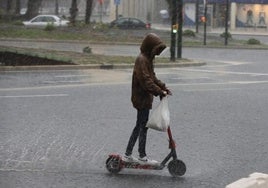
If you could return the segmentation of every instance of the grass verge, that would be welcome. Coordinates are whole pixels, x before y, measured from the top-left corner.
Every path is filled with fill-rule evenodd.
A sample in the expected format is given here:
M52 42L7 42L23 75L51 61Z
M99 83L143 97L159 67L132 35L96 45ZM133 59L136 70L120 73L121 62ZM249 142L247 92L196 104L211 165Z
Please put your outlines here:
M135 57L127 56L110 56L94 54L82 53L76 52L54 51L51 50L22 48L14 47L6 47L0 46L0 51L3 52L11 52L19 54L24 54L35 57L39 57L69 63L80 65L103 65L118 64L116 65L125 64L134 65L135 59ZM170 59L169 58L161 57L156 57L156 63L170 63ZM175 62L179 63L183 62L184 63L191 62L190 60L186 59L180 59Z
M0 24L0 38L15 38L30 39L34 40L37 39L62 40L64 41L68 40L75 41L85 41L99 43L111 43L109 44L118 43L129 43L140 44L147 33L153 32L160 36L163 41L168 45L170 45L170 31L164 31L152 29L150 30L124 30L109 28L107 24L92 24L88 26L86 25L80 25L73 27L58 27L52 30L46 30L43 28L27 28L24 26L18 25L4 24ZM232 48L236 47L241 48L253 48L268 49L268 45L260 44L249 44L247 40L238 40L232 37L228 38L228 44L226 47L224 44L224 39L221 34L213 34L207 33L206 47L203 44L203 33L197 33L193 36L188 34L187 30L183 32L182 41L182 46L189 47L203 47Z
M101 24L87 26L65 27L59 27L49 31L39 28L27 28L20 25L0 24L0 38L18 38L36 40L49 39L47 40L74 41L83 41L99 43L129 43L140 44L147 33L152 32L157 33L167 45L170 45L170 31L150 30L130 30L110 29L106 24L100 25ZM93 64L98 65L121 64L134 64L135 57L117 56L108 56L89 53L68 52L39 49L20 48L12 47L0 47L0 51L8 51L34 56L66 62L82 65L86 65ZM182 45L183 47L228 48L266 49L268 49L268 45L258 44L252 45L247 43L247 41L238 40L230 38L227 46L224 45L224 39L219 35L207 35L207 45L203 46L203 38L202 34L195 34L195 36L183 36L183 41ZM170 62L169 58L156 57L156 63L166 63ZM176 61L186 63L190 61L186 59L180 59Z

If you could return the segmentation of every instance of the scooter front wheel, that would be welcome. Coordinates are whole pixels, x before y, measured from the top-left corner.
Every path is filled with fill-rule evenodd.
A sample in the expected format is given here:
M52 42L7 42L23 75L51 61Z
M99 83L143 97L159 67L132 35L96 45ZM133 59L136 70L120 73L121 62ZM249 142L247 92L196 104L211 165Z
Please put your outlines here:
M186 166L184 162L180 160L176 159L175 159L171 161L170 161L168 165L168 169L170 174L175 177L182 176L185 174L186 170Z
M111 156L106 160L106 167L109 172L113 173L117 174L116 173L120 172L122 168L121 167L121 160L118 158Z

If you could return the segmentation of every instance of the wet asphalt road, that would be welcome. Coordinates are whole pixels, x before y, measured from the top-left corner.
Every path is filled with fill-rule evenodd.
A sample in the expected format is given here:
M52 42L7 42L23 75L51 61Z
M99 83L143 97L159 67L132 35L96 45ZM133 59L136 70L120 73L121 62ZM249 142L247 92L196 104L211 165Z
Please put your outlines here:
M174 138L177 143L177 156L187 164L187 173L181 178L171 178L166 168L161 171L123 170L119 175L110 175L105 168L105 161L109 153L116 152L122 154L125 149L130 132L134 124L136 113L130 102L130 90L131 70L80 70L58 71L0 72L0 79L0 187L7 188L19 187L23 188L72 187L101 187L106 188L143 187L220 188L240 178L245 177L254 172L268 173L268 133L267 120L268 103L267 99L268 87L268 77L267 52L263 50L256 50L186 49L184 53L194 58L206 58L207 66L195 67L156 69L156 73L160 79L167 83L173 92L173 96L169 98L169 104L171 115L171 126ZM149 157L161 161L168 152L167 134L155 131L149 131L147 147ZM222 59L226 62L215 62ZM156 98L154 105L158 102Z
M141 187L174 187L213 188L223 187L228 184L255 171L259 172L268 173L267 158L268 144L267 115L267 85L268 81L267 50L214 49L184 48L182 57L205 60L208 64L202 67L186 68L157 69L158 76L172 88L174 96L170 97L171 125L174 137L178 145L177 151L179 157L187 164L187 172L183 178L174 179L170 177L167 169L160 171L143 171L123 170L118 176L113 176L106 172L104 165L107 155L112 152L123 153L136 116L129 100L130 96L130 88L131 70L98 70L64 71L0 72L0 120L0 187L10 188L17 187ZM32 47L81 52L84 47L90 45L95 53L110 55L118 54L135 56L138 52L138 46L117 46L103 45L50 43L43 42L35 43L21 41L13 44L15 46ZM168 152L167 135L150 130L147 149L150 157L161 161ZM168 49L162 55L169 56ZM0 45L5 45L3 40ZM9 41L7 45L13 45Z

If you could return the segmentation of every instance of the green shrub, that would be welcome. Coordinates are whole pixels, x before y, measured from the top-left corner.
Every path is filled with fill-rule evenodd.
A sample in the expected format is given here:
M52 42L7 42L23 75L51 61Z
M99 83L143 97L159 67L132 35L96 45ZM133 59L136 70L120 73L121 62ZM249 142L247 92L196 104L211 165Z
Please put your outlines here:
M250 38L247 42L247 44L252 45L258 45L262 43L258 40L254 38Z
M196 36L194 31L190 30L186 30L184 31L183 32L183 36L194 37Z
M220 37L225 38L226 36L226 32L222 32L224 33L220 34ZM227 32L227 38L232 38L232 36L230 32Z
M84 48L83 47L83 52L86 53L91 54L92 53L92 49L88 46Z
M16 22L15 20L13 24L19 26L23 26L23 22L19 20L16 20Z
M97 23L93 25L93 29L96 31L107 31L109 29L109 25L104 23Z
M46 31L52 31L56 29L53 23L48 23L44 29Z

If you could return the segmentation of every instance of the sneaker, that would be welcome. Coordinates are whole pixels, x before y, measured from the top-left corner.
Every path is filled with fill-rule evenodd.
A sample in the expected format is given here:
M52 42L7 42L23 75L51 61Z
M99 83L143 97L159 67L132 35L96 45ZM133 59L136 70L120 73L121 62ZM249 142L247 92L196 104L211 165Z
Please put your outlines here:
M134 157L130 155L128 156L129 155L124 155L122 159L123 161L128 162L137 162L138 160Z
M155 165L155 164L159 164L159 162L158 161L149 159L146 155L145 157L141 157L143 158L139 157L139 161L143 163Z

